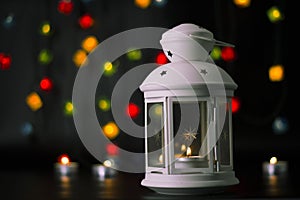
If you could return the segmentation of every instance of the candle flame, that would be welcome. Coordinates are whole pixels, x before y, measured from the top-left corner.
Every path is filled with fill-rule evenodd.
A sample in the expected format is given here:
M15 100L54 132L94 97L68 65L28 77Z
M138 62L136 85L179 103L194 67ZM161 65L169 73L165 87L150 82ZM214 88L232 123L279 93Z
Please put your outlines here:
M66 165L70 163L70 159L69 158L67 155L62 155L60 158L60 163L64 165Z
M188 147L186 153L187 156L191 156L192 152L190 147Z
M182 144L181 147L181 151L184 152L186 151L186 145Z
M272 157L270 160L270 164L276 164L277 162L277 158L276 157Z
M163 156L162 153L159 157L159 163L163 163Z
M113 164L111 160L105 160L103 163L104 166L108 167L112 167Z

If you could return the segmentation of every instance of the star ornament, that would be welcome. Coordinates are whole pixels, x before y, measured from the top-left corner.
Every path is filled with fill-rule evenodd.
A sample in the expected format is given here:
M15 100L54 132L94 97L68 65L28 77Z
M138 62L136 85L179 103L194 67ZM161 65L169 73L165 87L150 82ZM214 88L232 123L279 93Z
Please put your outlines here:
M183 134L184 139L187 141L191 141L198 138L195 136L199 133L195 132L195 129L191 130L192 129L188 130L185 130L185 132Z
M160 75L163 76L167 74L167 70L166 72L165 70L161 72Z
M171 57L174 55L170 52L172 51L167 51L168 56Z
M206 75L208 72L207 73L206 69L202 69L201 68L200 73Z

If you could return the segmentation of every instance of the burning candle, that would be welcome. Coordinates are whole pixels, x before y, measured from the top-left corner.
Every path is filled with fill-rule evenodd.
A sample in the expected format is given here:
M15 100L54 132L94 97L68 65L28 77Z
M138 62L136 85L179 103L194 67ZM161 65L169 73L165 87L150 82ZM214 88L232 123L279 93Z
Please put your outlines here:
M192 155L192 151L190 147L188 147L186 153L187 157L188 157Z
M278 162L277 157L271 157L270 161L268 162L264 162L263 165L263 170L264 174L271 175L283 175L287 173L287 169L288 165L286 161L279 161Z
M187 147L186 150L186 156L182 157L180 157L176 160L175 164L175 168L192 168L207 167L208 163L206 159L200 156L196 155L192 155L192 151L191 147ZM176 155L175 156L176 158Z
M60 156L59 155L58 162L54 164L56 172L57 172L62 175L69 175L74 173L77 172L78 165L79 164L75 162L71 162L69 156L66 154L64 154Z
M116 170L113 168L112 167L114 166L114 162L113 161L108 159L103 162L103 164L94 164L92 167L92 171L95 176L101 181L108 177L112 177L116 174Z

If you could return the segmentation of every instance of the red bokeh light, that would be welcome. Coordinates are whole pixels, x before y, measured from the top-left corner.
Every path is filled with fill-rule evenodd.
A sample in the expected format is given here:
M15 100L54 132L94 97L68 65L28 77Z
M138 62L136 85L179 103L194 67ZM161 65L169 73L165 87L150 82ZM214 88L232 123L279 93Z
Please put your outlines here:
M70 0L62 0L58 3L58 7L57 8L59 12L64 14L69 15L73 10L74 5L72 1Z
M119 151L118 146L115 145L111 143L108 143L106 147L107 154L113 156L114 155L118 155L119 153Z
M7 55L3 53L0 53L0 69L2 70L6 70L10 68L11 64L11 62L12 60L10 55Z
M236 56L236 54L233 48L231 47L225 47L223 48L222 48L221 52L221 56L223 60L229 62L235 60Z
M40 86L41 90L45 91L49 91L52 90L53 87L53 83L51 79L47 77L43 78L40 82Z
M79 19L79 24L82 29L87 29L93 26L94 22L94 21L90 14L86 14L82 15Z
M237 113L239 111L240 107L240 102L239 98L235 97L233 97L232 100L231 105L232 109L232 113Z
M135 104L133 103L129 103L129 105L127 107L126 112L128 116L132 118L136 118L140 112L140 108Z
M168 63L168 59L164 53L162 52L161 52L157 54L156 59L156 63L160 65Z

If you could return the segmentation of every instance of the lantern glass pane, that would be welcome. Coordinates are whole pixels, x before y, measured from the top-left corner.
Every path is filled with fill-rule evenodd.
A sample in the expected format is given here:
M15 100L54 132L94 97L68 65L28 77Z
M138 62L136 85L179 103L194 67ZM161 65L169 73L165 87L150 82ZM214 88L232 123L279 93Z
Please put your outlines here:
M229 108L231 108L230 99L228 99L227 102L218 101L218 115L219 119L218 120L219 122L224 121L224 124L219 123L219 130L221 130L221 133L218 141L219 151L219 160L221 165L230 165L230 141L231 139L230 134L231 136L230 130L231 132L230 125L230 120L229 116L230 112ZM224 117L224 112L225 114L225 120Z
M207 101L191 102L185 102L173 101L173 123L174 145L174 156L176 160L175 164L175 168L207 168L208 166L207 145L206 140L207 126L208 128L207 117Z
M164 130L163 103L148 103L147 106L148 115L147 118L147 138L148 166L153 167L164 167L165 165L164 150Z

